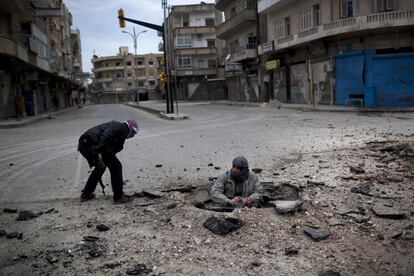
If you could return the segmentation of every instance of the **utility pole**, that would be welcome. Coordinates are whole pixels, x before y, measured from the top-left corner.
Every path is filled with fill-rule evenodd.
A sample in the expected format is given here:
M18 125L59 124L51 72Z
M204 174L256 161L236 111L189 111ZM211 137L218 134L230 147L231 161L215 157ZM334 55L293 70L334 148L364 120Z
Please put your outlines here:
M168 33L168 26L166 18L167 18L167 14L166 16L168 6L167 5L167 0L161 0L164 14L163 29L164 51L164 65L165 71L168 77L167 78L167 88L168 100L166 99L168 103L167 104L167 113L174 113L173 96L173 94L171 88L171 73L169 63L167 57L167 51L168 53L168 58L169 58L171 54L169 50Z
M146 30L142 31L137 34L136 35L135 28L134 26L133 29L133 33L131 33L127 31L121 31L131 36L133 40L134 46L134 56L133 63L134 73L135 91L135 95L137 98L137 102L139 106L140 100L139 100L138 81L136 60L137 56L137 40L139 35L148 31Z

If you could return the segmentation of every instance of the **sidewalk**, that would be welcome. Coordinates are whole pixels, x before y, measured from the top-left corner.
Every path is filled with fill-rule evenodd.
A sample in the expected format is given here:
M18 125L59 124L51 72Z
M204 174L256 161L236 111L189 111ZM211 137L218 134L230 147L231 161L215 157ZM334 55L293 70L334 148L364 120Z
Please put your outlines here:
M220 105L235 106L256 107L274 109L287 109L308 112L337 112L370 113L414 113L414 108L376 108L354 107L323 105L319 105L315 106L307 104L287 104L274 101L269 103L267 102L236 102L221 100L219 101L179 102L179 107L185 106L206 105ZM137 104L131 103L125 104L129 106L135 107L162 117L166 110L165 102L155 101L149 101L145 102L141 102L139 106Z
M38 122L42 120L48 119L51 117L59 115L66 112L73 111L79 109L76 107L71 107L69 108L64 109L54 112L52 112L35 116L28 116L19 120L15 118L11 119L4 119L0 120L0 129L15 128L26 126Z

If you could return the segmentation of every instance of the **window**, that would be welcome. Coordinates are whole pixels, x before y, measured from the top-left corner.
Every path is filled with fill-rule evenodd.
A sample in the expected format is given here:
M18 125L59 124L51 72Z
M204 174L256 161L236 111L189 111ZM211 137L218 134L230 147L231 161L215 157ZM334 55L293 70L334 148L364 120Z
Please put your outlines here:
M193 68L192 67L192 65L191 56L178 56L177 58L177 62L178 68L185 69Z
M186 14L184 16L183 14L182 21L183 27L189 27L190 23L189 25L189 16L190 15Z
M149 73L150 76L154 76L155 74L156 73L152 70L150 70Z
M340 17L343 18L347 18L355 16L358 12L358 0L340 0Z
M257 48L256 37L252 36L249 36L247 40L246 49L255 49Z
M130 82L128 82L128 86L132 86L132 83Z
M150 65L153 65L154 63L152 59L148 61L149 66Z
M279 20L275 22L275 39L282 38L290 35L290 19L291 18L287 17L286 18Z
M139 87L143 87L145 85L144 82L145 81L139 81L138 84Z
M202 41L202 36L204 35L200 34L197 34L197 39L198 41Z
M313 22L314 26L319 26L320 24L320 16L319 5L314 5L313 8Z
M109 67L109 63L105 63L105 66L108 67Z
M141 77L145 76L145 70L138 70L138 76Z
M123 77L122 73L116 73L116 78L119 79L123 79Z
M117 63L114 65L119 66L121 65L120 62L115 62Z
M217 61L213 59L209 59L208 62L208 68L216 68L217 66Z
M198 61L198 68L205 68L205 61L201 59L199 60Z
M236 17L236 7L232 7L234 8L231 8L230 14L230 18L234 17L235 15Z
M231 53L238 52L240 49L239 42L238 40L234 40L230 42L230 51Z
M177 35L176 42L176 47L179 48L187 48L192 46L192 40L191 35Z
M374 9L378 12L385 12L392 11L397 9L396 6L396 0L376 0L376 9Z
M312 20L312 7L310 7L300 12L300 30L302 31L307 30L313 27Z
M131 61L127 61L127 66L131 66L132 65Z
M256 1L254 0L247 0L247 8L250 9L256 9Z
M215 22L214 23L214 18L206 18L205 21L205 26L214 26Z
M148 82L150 86L154 86L155 85L155 81L153 80L151 80Z
M127 76L130 77L132 77L132 72L128 71L130 72L127 72Z
M215 47L215 39L207 39L207 47Z
M144 60L142 59L138 59L137 61L137 65L143 65L144 64Z

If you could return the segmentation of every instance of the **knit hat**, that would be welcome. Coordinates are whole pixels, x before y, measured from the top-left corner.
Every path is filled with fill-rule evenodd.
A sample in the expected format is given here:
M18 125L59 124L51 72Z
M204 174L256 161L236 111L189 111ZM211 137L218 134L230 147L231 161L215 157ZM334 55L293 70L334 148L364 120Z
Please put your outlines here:
M132 120L130 119L124 122L128 125L129 129L133 131L134 135L138 133L139 130L137 122L134 120Z

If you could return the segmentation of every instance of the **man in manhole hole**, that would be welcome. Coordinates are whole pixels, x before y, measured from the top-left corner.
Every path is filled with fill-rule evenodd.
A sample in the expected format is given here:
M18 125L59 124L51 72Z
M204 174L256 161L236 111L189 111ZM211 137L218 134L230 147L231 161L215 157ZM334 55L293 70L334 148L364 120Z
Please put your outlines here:
M263 189L257 175L249 170L248 162L246 158L242 156L237 156L232 163L232 168L228 171L220 175L213 186L211 192L211 199L216 203L224 206L229 205L238 208L248 207L250 208L258 205L262 198Z

